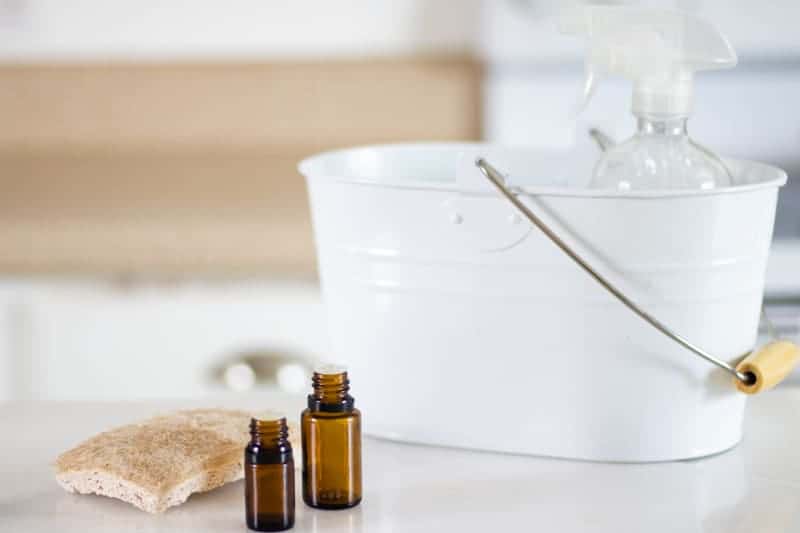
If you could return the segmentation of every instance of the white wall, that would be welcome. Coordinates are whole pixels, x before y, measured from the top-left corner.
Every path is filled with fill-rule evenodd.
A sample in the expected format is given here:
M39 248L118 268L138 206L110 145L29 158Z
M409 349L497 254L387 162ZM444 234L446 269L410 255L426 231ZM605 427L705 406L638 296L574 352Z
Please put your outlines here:
M232 58L329 57L466 51L470 49L476 30L479 0L146 0L0 0L0 60L12 61L88 59L93 60L118 59Z
M489 60L496 63L546 63L582 60L583 48L580 39L559 35L551 16L567 0L486 0L484 4L482 38L478 47ZM634 3L669 7L679 5L713 22L732 41L743 60L783 60L789 58L800 58L800 34L797 30L797 24L800 19L800 3L796 0L739 1L723 0L629 0L616 3Z
M579 40L558 35L549 17L564 0L65 0L0 0L0 61L138 59L324 57L475 51L494 61L559 60L579 58L581 47ZM800 36L795 28L800 16L800 3L795 0L770 0L766 2L717 0L643 0L639 3L676 4L692 9L714 21L745 56L775 58L800 55Z

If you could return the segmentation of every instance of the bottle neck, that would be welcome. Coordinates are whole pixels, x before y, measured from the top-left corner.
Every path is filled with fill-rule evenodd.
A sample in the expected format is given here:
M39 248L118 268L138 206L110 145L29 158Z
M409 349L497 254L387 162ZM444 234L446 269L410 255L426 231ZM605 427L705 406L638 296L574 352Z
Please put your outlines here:
M329 412L345 412L352 411L354 406L354 399L349 393L350 386L347 372L342 370L337 372L329 373L315 372L312 378L312 392L308 397L308 409Z
M285 418L281 418L276 420L260 420L253 418L250 424L251 444L266 448L272 448L277 449L282 448L288 445L288 426Z
M645 136L684 137L688 135L687 125L688 117L684 116L678 116L658 117L643 115L637 115L638 135Z

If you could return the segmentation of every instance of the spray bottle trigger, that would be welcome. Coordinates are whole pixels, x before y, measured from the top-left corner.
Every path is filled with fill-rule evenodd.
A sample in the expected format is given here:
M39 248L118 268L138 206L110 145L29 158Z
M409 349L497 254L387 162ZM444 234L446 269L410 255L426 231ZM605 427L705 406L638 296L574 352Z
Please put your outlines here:
M596 70L587 62L585 69L585 80L580 100L574 104L570 113L571 119L576 120L587 108L596 91L598 84L598 76Z

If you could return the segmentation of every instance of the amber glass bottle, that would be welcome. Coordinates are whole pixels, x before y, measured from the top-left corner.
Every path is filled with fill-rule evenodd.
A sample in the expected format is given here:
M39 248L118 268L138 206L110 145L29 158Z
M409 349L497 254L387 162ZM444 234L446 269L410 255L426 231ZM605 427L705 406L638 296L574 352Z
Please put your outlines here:
M280 531L288 529L294 525L295 505L294 463L291 445L288 439L288 429L285 417L278 420L262 420L252 419L250 427L251 440L245 450L245 492L247 525L252 531Z
M316 370L312 379L313 392L308 396L308 408L303 411L301 418L303 457L303 497L306 504L320 509L340 509L352 507L358 504L362 498L361 459L361 414L354 406L354 399L349 393L349 382L347 373L344 368L327 366Z

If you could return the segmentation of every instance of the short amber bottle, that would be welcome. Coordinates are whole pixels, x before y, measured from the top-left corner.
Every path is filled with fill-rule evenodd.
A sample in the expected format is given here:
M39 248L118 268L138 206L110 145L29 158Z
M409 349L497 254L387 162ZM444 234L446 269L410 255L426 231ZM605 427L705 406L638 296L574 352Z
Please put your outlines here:
M281 531L293 527L295 516L295 493L293 453L288 437L288 429L285 417L277 420L262 420L252 419L250 424L251 440L245 450L245 493L247 526L253 531Z
M356 506L362 498L361 439L361 412L354 407L354 399L349 393L349 382L347 373L343 368L327 366L316 370L312 379L313 392L308 396L308 408L303 411L301 418L303 457L303 496L305 503L312 507L324 509L341 509Z

